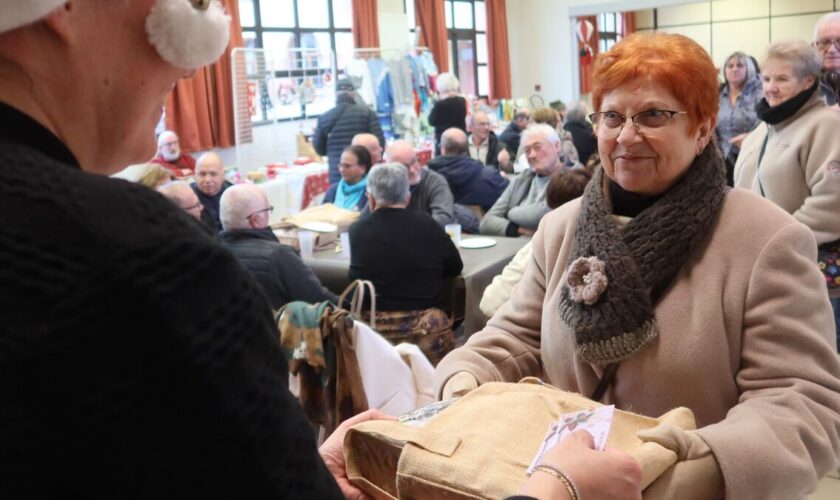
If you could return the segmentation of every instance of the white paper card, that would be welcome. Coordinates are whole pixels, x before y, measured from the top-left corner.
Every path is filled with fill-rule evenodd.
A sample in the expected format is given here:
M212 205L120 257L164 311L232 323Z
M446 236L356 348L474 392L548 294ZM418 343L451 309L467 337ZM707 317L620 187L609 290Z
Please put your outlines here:
M556 422L552 423L542 443L527 472L529 476L537 465L541 463L543 456L563 439L575 431L581 429L588 431L594 437L595 449L603 451L607 441L615 408L614 405L598 407L593 410L585 410L561 415L560 419Z

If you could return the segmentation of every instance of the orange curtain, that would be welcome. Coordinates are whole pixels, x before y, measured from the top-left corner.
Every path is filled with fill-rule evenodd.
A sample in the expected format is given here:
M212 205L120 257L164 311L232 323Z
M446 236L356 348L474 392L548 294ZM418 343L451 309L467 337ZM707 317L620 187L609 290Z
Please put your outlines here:
M578 41L578 47L580 74L580 94L587 94L591 92L592 86L592 78L594 67L594 59L598 52L599 42L597 22L596 16L578 17L575 23L575 30Z
M231 16L230 41L227 49L217 62L198 70L192 79L179 81L166 100L166 127L179 135L181 148L187 152L204 150L216 147L231 147L235 145L231 58L230 54L233 49L244 47L238 9L238 0L221 0L227 12Z
M635 12L623 12L622 15L622 26L621 33L622 37L626 37L636 32L636 19Z
M352 0L352 7L353 12L352 23L352 30L355 48L376 48L380 47L379 36L377 5L377 0Z
M415 0L415 15L417 23L421 30L420 45L428 47L434 57L437 66L440 72L444 72L449 71L448 48L448 40L445 22L444 0Z
M490 99L511 98L511 77L508 36L506 20L506 0L486 0L487 37L488 49L488 66L490 85Z

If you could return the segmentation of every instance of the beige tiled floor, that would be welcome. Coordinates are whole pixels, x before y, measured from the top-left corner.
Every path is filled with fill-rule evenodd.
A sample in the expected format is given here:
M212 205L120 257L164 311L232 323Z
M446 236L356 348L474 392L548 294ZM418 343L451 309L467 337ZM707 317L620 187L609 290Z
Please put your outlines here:
M810 496L810 500L835 500L840 499L840 474L838 471L834 471L825 478L819 483L817 491L812 495Z

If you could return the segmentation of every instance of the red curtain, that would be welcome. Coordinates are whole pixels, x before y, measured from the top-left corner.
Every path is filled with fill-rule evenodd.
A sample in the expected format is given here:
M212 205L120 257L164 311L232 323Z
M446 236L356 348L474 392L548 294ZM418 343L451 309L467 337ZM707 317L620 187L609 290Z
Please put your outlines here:
M379 36L377 5L377 0L353 0L352 3L353 16L352 21L352 30L355 48L376 48L380 47Z
M230 54L233 49L243 46L243 41L238 9L238 0L221 0L227 12L231 16L230 41L227 49L217 62L198 70L192 79L179 81L167 99L166 106L166 127L179 135L181 148L187 152L204 150L216 147L230 147L235 146L231 59Z
M511 98L511 77L508 36L506 17L506 0L486 0L487 37L488 49L488 66L490 85L490 99Z
M577 18L574 28L578 39L578 48L580 75L580 94L587 94L591 92L592 86L592 78L594 67L594 59L598 52L598 42L599 40L596 15Z
M440 72L444 72L449 71L448 48L448 40L445 22L444 0L415 0L415 15L417 23L421 30L420 45L428 47L432 53L436 63Z
M622 37L626 37L636 32L636 19L635 12L623 12L622 15L622 24L621 33Z

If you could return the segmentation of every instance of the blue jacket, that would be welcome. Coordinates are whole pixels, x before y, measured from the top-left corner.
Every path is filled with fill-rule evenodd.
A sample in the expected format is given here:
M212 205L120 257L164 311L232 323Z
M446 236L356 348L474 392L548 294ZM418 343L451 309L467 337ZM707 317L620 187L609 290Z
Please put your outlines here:
M335 183L331 184L325 194L323 199L323 203L334 203L336 196L338 186L339 182L337 180ZM366 207L367 203L367 197L363 194L360 199L355 208L360 212Z
M428 168L443 176L447 181L452 192L455 203L465 205L479 205L485 211L489 210L509 184L508 180L500 175L499 171L492 167L485 166L466 155L443 155L435 158L429 162Z
M318 119L316 129L312 137L312 141L314 148L318 154L328 156L330 183L337 183L340 179L338 168L339 159L344 149L350 145L354 136L360 133L371 133L379 139L380 145L384 147L385 143L383 133L376 114L367 105L357 104L350 95L339 94L336 107L322 114Z

